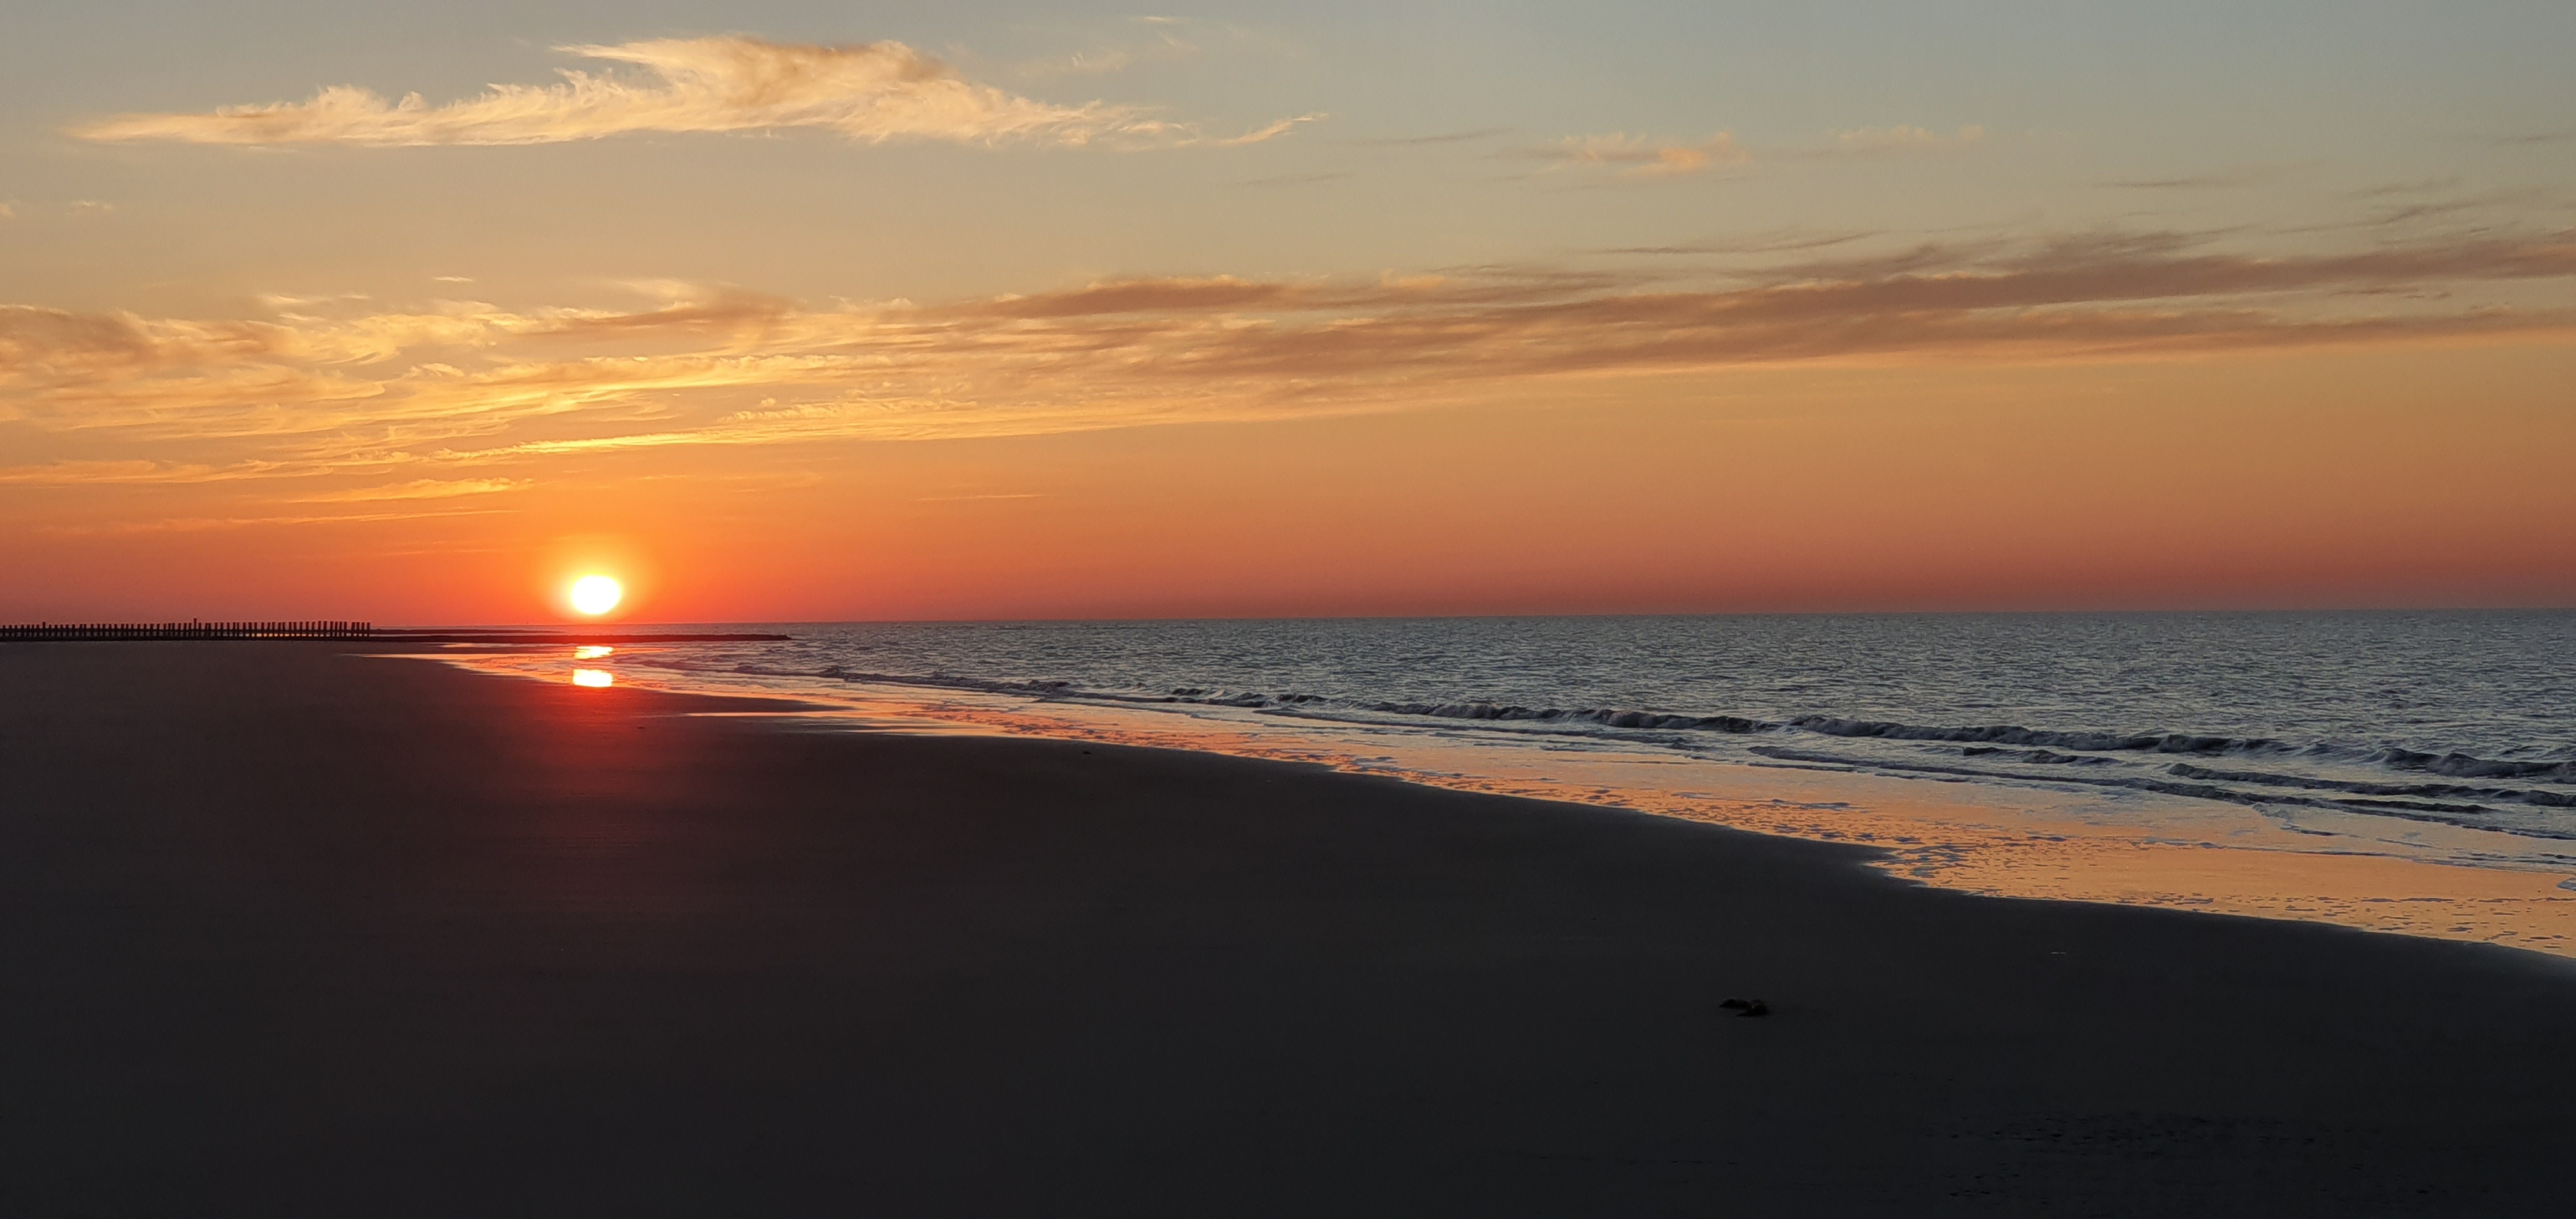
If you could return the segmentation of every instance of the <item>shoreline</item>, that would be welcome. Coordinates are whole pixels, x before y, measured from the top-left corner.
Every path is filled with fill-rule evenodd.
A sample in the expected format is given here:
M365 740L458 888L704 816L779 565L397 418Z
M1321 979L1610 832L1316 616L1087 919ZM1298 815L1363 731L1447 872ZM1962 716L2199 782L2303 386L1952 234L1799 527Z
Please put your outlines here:
M2146 814L2073 793L1800 768L1692 762L1695 791L1674 791L1672 759L1633 761L1552 751L1541 764L1495 749L1453 744L1406 747L1384 733L1350 734L1316 722L1224 723L1135 708L841 682L813 689L778 688L772 674L752 688L724 689L728 674L631 667L629 655L579 662L616 669L622 682L695 697L813 699L812 717L862 731L950 732L1130 745L1322 765L1348 773L1388 775L1432 788L1620 809L1805 841L1858 844L1886 852L1873 866L1905 878L1964 893L2227 914L2509 946L2576 960L2576 871L2408 855L2388 841L2295 828L2238 805L2179 806ZM554 653L422 653L420 657L471 670L546 682L571 673L571 662Z
M908 1213L1702 1213L1748 1206L1972 1214L2047 1208L2105 1213L2492 1213L2561 1202L2576 970L2543 954L2310 924L1962 894L1889 877L1858 847L1776 838L1647 814L1466 793L1259 760L1062 741L787 730L705 697L512 681L320 644L137 651L95 644L0 650L0 828L7 1004L24 1031L0 1045L18 1102L1 1121L0 1199L16 1214L251 1206L280 1213L805 1213L826 1204ZM1718 1004L1749 995L1773 1014L1747 1021Z

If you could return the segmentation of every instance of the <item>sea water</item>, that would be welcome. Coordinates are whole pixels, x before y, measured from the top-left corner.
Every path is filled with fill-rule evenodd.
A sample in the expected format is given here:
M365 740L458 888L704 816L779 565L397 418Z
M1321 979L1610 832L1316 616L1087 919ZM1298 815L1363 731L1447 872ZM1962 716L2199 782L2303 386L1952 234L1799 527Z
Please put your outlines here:
M2576 872L2576 612L2460 612L1562 617L1104 622L777 624L786 641L665 645L618 651L620 677L681 689L789 694L923 724L1127 739L1313 760L1429 781L1690 814L1785 792L1803 808L1912 803L1912 796L2072 818L2152 843L2184 838L2532 871ZM1845 819L1774 820L1748 827L1871 838ZM1921 845L1922 835L1891 831L1882 841Z

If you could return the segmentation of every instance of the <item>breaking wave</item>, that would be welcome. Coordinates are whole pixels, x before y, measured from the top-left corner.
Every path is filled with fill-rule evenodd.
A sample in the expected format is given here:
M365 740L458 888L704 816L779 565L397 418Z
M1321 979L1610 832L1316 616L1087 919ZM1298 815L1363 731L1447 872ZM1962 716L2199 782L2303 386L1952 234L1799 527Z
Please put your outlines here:
M1712 761L1843 770L1943 782L1993 783L2431 821L2552 839L2576 836L2576 719L2566 709L2571 670L2551 658L2576 653L2576 615L2516 618L2167 618L1434 621L836 626L800 634L792 646L678 649L636 662L789 686L826 682L1161 710L1194 717L1256 716L1544 748L1648 747ZM1626 691L1634 701L1586 698L1579 691Z

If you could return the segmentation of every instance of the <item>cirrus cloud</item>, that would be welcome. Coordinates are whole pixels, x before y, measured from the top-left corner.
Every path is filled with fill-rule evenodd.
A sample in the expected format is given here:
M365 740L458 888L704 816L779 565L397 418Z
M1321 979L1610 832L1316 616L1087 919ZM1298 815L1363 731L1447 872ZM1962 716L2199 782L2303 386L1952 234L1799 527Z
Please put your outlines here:
M1605 170L1632 177L1667 177L1700 172L1718 165L1741 164L1751 159L1729 132L1721 132L1700 141L1661 141L1621 133L1567 138L1535 153L1554 162L1550 169L1584 168Z
M1077 146L1103 140L1176 143L1248 143L1283 135L1298 119L1227 140L1202 138L1192 126L1156 119L1135 108L1095 102L1066 106L1034 100L969 80L948 64L897 41L831 46L779 43L741 35L562 47L564 53L623 66L623 71L562 70L562 81L549 85L493 85L480 96L433 106L414 93L392 101L367 88L346 85L323 88L307 101L223 107L208 113L130 113L75 128L74 135L101 141L159 140L222 145L346 144L367 146L526 145L594 139L637 132L733 132L815 127L865 142L913 139L993 144L1014 142Z
M1145 278L934 304L889 302L818 309L751 295L711 295L639 311L458 305L437 311L219 322L0 307L0 422L85 455L81 461L0 471L0 484L133 484L371 475L376 481L307 502L437 499L515 491L528 463L655 448L1023 434L1357 411L1466 400L1530 378L1626 376L1801 361L2156 359L2242 350L2510 339L2566 343L2576 324L2555 286L2576 279L2576 231L2538 232L2287 253L2218 249L2209 235L2109 231L1823 256L1800 244L1756 243L1807 258L1760 268L1682 273L1469 268L1444 275L1366 279Z
M1834 132L1831 152L1844 155L1863 155L1955 149L1981 142L1987 134L1982 126L1968 125L1947 134L1915 126L1852 129Z
M390 485L351 488L310 495L291 501L299 503L356 503L401 500L440 499L523 490L533 484L527 479L483 478L450 480L418 479Z

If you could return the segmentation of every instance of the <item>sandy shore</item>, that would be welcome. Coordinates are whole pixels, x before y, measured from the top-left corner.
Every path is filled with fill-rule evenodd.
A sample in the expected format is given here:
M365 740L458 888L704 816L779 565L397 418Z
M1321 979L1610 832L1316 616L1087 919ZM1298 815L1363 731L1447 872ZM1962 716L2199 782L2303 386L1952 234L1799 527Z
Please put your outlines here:
M1273 763L1068 743L798 732L763 719L687 716L715 701L503 680L321 644L10 644L0 657L0 1213L49 1214L1727 1214L2538 1214L2567 1204L2563 1156L2576 1122L2576 966L2532 954L2287 923L1962 895L1893 881L1852 850L1602 810L1445 792ZM1728 996L1763 996L1774 1014L1740 1020L1718 1006Z
M1911 880L1991 896L2121 904L2336 924L2359 929L2527 948L2576 959L2576 868L2533 870L2514 864L2542 840L2378 816L2299 812L2165 796L2146 806L2080 788L1949 782L1843 770L1688 759L1662 744L1499 749L1480 732L1396 731L1301 716L1128 705L812 677L725 673L694 663L682 678L647 646L592 659L604 678L673 692L813 699L853 728L1041 737L1299 762L1481 794L1631 809L1779 837L1873 847L1885 852L1874 865ZM580 663L566 647L441 653L475 670L563 682Z

